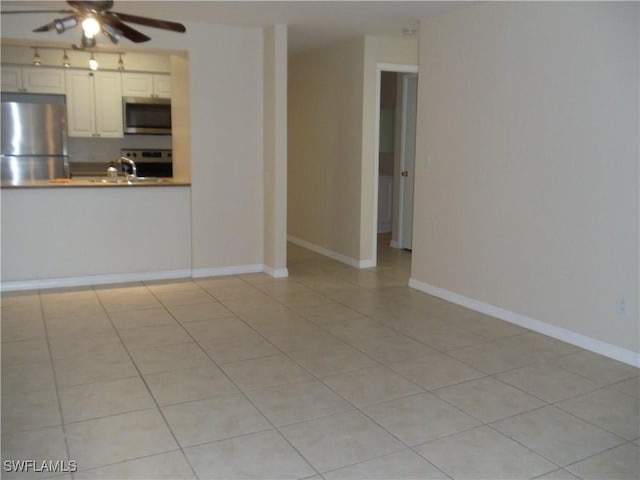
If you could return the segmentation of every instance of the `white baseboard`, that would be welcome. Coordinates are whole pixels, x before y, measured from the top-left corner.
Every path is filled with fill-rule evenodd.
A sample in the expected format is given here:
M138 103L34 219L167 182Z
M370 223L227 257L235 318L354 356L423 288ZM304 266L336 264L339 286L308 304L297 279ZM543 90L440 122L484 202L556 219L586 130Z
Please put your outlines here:
M264 265L264 267L263 271L267 274L274 278L284 278L288 277L288 269L286 268L275 268Z
M16 281L9 281L0 283L0 291L4 292L59 288L138 282L164 280L184 278L197 278L265 272L276 278L287 277L288 273L287 269L278 269L270 273L265 265L258 264L196 269L184 269L167 271L94 275L70 277Z
M289 235L287 237L288 241L300 246L348 265L359 269L375 267L377 262L374 259L360 260L333 251L299 238Z
M476 300L411 278L408 285L415 289L443 299L481 313L486 314L568 343L593 352L636 367L640 367L640 354L593 338L507 310L499 307Z
M222 267L195 269L192 270L191 275L194 278L211 277L242 274L253 273L260 273L264 271L264 264L250 264L248 265L242 265Z
M363 269L376 267L377 265L377 261L372 259L368 259L370 260L360 260L358 264L358 268Z
M179 270L117 274L95 275L74 277L70 277L2 282L0 285L0 290L3 292L29 290L73 287L122 283L162 280L182 278L187 278L191 276L191 269L181 269Z

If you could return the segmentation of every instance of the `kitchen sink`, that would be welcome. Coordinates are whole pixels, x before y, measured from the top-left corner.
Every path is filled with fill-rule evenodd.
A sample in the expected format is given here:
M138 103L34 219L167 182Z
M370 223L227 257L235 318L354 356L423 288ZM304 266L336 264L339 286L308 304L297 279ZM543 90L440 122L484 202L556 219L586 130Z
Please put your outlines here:
M105 178L99 177L101 178L90 178L87 180L91 183L118 184L146 184L169 183L173 182L171 178L155 177L136 177L136 180L129 181L123 178L119 178L116 182L112 182Z
M140 183L171 183L173 179L169 178L157 177L137 177L136 181L132 182L133 183L139 182Z

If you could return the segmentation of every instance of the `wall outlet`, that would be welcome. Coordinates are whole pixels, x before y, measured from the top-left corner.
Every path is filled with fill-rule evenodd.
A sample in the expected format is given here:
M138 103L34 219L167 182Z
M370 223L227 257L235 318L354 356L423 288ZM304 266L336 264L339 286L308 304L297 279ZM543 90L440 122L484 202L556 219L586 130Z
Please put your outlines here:
M624 296L620 296L622 297L619 297L616 303L617 305L617 310L619 314L626 314L628 309L628 302L626 297Z

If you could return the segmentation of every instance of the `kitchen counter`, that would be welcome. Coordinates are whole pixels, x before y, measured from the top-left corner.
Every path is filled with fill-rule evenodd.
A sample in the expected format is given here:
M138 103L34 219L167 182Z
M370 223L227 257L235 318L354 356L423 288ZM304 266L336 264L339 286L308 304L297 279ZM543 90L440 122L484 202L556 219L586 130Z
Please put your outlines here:
M127 182L121 179L116 183L109 182L103 177L79 177L71 179L57 179L49 180L27 181L14 183L4 182L0 183L0 188L8 188L8 189L21 188L85 188L89 187L94 188L115 188L148 187L185 186L191 186L190 182L175 180L171 178L167 178L141 179L135 182Z

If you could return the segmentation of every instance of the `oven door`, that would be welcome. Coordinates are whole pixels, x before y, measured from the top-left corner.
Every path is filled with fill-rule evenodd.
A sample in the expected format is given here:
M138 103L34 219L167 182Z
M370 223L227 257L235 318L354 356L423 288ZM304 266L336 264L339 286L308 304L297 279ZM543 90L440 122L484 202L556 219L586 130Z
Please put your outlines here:
M171 161L167 162L140 161L136 163L137 171L137 175L140 177L173 177L172 163Z

